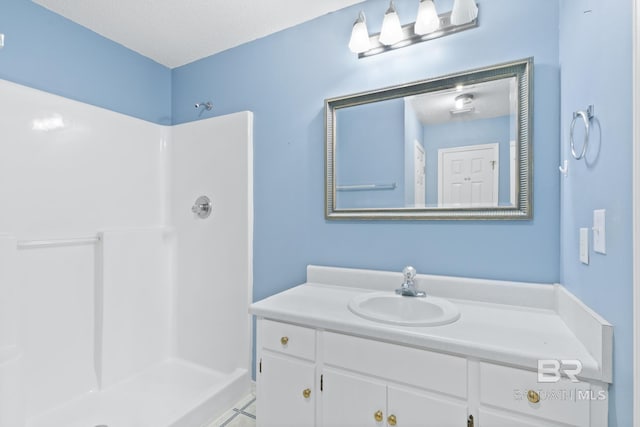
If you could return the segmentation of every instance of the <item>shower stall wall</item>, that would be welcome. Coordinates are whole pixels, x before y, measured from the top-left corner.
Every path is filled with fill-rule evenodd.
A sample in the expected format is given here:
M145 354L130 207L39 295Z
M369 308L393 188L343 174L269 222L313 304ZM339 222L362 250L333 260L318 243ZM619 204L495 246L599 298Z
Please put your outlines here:
M247 309L252 290L252 113L244 112L172 127L162 126L0 80L0 345L0 427L198 427L213 419L250 390L250 320ZM193 203L202 194L214 201L212 214L203 220L191 211Z

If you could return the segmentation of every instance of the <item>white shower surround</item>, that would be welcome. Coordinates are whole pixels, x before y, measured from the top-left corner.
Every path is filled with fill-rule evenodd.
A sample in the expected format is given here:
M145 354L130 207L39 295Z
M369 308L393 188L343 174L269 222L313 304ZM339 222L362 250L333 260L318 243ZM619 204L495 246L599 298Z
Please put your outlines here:
M252 296L252 113L244 112L172 127L161 126L68 99L0 80L0 271L0 427L87 427L101 424L120 427L196 427L217 416L250 389L251 326L247 308ZM74 238L100 235L99 244L17 250L17 240ZM213 215L206 220L197 219L190 207L202 193L213 199ZM41 130L42 124L65 124L56 130Z

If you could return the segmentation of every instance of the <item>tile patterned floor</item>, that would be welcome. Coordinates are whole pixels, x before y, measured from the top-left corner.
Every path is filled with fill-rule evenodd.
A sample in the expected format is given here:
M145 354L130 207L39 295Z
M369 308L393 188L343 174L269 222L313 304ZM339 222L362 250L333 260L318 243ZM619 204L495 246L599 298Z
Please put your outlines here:
M256 427L256 414L255 402L256 400L255 395L253 393L244 398L217 420L211 424L203 427Z

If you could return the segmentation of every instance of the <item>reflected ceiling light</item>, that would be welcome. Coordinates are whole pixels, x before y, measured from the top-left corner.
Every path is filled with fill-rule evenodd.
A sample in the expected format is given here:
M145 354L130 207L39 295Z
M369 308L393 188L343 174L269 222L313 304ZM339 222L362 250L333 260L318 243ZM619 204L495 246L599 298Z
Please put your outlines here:
M349 48L352 52L357 53L361 53L366 51L370 49L370 39L366 23L364 12L360 11L358 18L354 23L349 44Z
M425 41L442 37L473 28L478 27L478 8L474 0L454 0L454 10L437 15L434 0L419 0L418 12L416 21L402 26L393 1L391 1L383 19L382 28L380 33L369 36L363 11L354 23L348 48L361 58L408 46ZM453 19L455 14L457 19Z
M434 2L433 0L421 0L419 4L418 12L415 24L414 25L414 32L418 35L424 35L436 31L440 26L440 20L437 13Z
M475 111L475 107L465 107L467 108L455 109L451 109L450 112L451 115L463 114L470 113Z
M462 25L471 22L478 17L478 8L476 4L475 0L454 0L453 8L451 15L451 25Z
M458 96L457 95L454 99L454 103L456 111L457 110L461 110L469 106L472 102L474 98L474 94L463 94Z
M379 38L380 43L388 46L396 44L403 39L402 27L393 1L391 1L389 7L385 13Z

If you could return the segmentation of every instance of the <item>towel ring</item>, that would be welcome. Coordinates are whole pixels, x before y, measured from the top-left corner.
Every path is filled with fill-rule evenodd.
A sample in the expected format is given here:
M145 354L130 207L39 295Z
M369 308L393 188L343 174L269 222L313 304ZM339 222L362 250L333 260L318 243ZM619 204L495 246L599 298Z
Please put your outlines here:
M590 121L593 117L593 105L589 105L586 111L582 110L573 113L573 119L571 123L570 132L570 143L571 153L573 157L577 160L582 159L585 155L588 147L590 128ZM579 117L581 117L585 127L585 132L583 140L583 145L580 154L576 153L574 138L574 130L576 122Z

